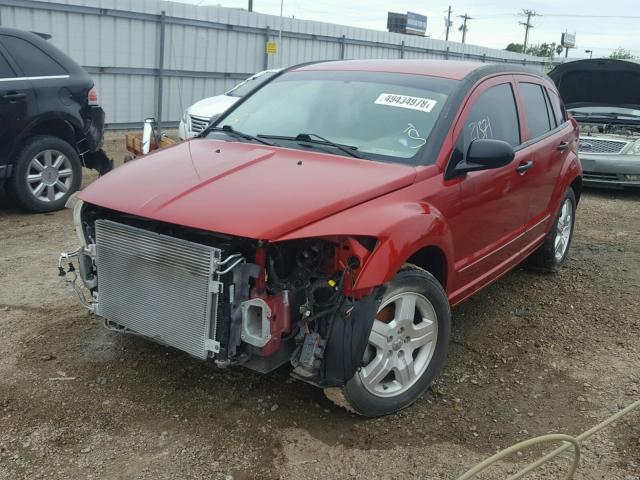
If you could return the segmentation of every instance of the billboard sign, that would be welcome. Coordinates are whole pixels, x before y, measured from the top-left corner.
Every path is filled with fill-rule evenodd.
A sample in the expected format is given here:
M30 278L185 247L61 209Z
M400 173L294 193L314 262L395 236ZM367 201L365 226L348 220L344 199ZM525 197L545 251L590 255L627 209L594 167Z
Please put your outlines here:
M412 12L408 12L407 14L406 33L421 35L425 35L427 26L427 17L423 15Z
M388 32L401 33L405 33L407 20L407 15L405 14L390 12L388 12L387 26Z
M575 34L571 34L564 32L566 33L562 33L561 40L561 45L566 48L575 48L575 39L576 35Z

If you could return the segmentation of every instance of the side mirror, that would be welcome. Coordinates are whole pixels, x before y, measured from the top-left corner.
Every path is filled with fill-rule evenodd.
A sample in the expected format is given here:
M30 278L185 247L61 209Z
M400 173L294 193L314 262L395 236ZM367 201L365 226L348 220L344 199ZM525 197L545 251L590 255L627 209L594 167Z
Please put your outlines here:
M459 174L475 171L493 169L499 168L509 164L515 158L515 152L512 146L508 143L500 140L486 139L478 139L471 142L464 160L458 163L455 168L455 172Z

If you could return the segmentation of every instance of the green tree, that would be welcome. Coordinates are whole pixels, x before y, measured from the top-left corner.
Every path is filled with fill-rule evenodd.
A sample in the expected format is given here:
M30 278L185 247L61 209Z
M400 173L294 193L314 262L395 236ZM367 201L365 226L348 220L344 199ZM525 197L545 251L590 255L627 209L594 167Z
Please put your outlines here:
M507 51L518 53L522 53L523 49L523 44L515 43L509 43L505 49Z
M609 58L616 59L622 59L620 60L628 59L632 59L636 58L632 55L630 51L621 47L619 47L611 53L609 57Z
M542 43L530 46L527 50L527 53L536 56L550 58L554 58L556 46L555 42L548 43L544 42L546 43Z
M546 43L542 43L528 46L526 52L528 54L541 57L554 58L556 45L554 42L548 43L544 42ZM504 50L518 53L523 53L523 44L515 43L509 43Z

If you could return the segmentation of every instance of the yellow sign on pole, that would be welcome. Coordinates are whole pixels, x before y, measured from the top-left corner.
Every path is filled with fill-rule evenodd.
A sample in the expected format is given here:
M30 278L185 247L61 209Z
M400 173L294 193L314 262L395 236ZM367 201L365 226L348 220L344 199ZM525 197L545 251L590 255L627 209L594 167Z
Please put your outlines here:
M268 41L270 42L266 42L266 53L272 55L277 54L277 43L273 41Z

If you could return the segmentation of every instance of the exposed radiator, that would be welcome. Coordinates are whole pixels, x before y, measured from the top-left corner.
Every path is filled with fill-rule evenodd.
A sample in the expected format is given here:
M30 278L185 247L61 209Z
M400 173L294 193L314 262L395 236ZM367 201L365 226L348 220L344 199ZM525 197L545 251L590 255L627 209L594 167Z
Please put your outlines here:
M206 359L218 351L219 344L215 341L219 283L215 272L221 260L221 250L207 246L107 220L96 220L96 261L98 280L98 305L96 313L114 323L157 341L184 351L197 358Z

